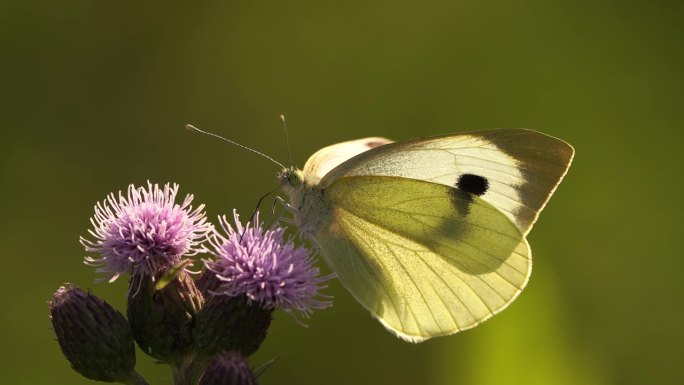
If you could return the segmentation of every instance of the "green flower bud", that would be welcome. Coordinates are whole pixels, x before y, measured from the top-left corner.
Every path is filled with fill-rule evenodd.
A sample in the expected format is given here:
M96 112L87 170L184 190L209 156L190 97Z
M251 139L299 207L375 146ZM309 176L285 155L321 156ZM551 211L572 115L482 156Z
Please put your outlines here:
M202 305L203 297L188 274L181 272L161 289L155 291L155 282L147 276L141 275L132 277L128 300L128 316L134 337L141 349L151 356L161 361L178 364L192 351L192 329L194 318Z
M257 385L257 380L255 375L245 360L238 353L232 352L217 355L211 362L207 368L199 384L200 385Z
M253 301L249 301L245 295L233 297L226 295L210 295L201 310L198 314L193 332L196 347L199 353L205 356L211 356L226 351L236 351L247 357L257 351L265 338L272 319L272 309L265 309L260 304Z
M212 271L204 268L198 278L195 281L196 286L200 291L203 294L204 298L209 298L213 292L219 291L223 282L216 277L216 273Z
M52 324L61 350L71 364L73 369L85 377L93 380L105 382L119 382L129 384L147 384L134 370L136 361L134 345L130 327L124 316L109 305L94 295L75 287L61 287L53 294L53 298L49 303Z

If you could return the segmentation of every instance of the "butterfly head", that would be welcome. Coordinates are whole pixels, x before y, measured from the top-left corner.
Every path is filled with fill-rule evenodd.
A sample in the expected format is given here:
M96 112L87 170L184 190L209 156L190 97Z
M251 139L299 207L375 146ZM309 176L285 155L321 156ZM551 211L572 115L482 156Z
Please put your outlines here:
M298 188L304 184L304 175L302 171L297 169L293 167L289 167L282 170L278 175L278 180L282 188L286 190L290 188Z
M293 208L295 212L299 212L302 206L302 201L305 194L305 177L303 172L293 167L289 167L282 170L278 175L278 180L282 190L289 196L289 207ZM295 223L302 224L302 217L298 215L295 215Z

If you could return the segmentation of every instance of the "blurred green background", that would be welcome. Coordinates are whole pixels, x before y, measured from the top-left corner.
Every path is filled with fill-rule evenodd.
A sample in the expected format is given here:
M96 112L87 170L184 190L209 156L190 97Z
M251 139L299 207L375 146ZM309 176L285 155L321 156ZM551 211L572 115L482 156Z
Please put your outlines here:
M246 216L260 195L276 186L273 164L211 138L190 134L182 128L190 122L286 161L285 141L277 115L287 115L295 163L300 166L317 148L343 140L378 134L399 140L434 134L505 127L527 127L566 139L578 150L574 165L529 237L535 256L535 270L526 291L506 311L471 331L412 346L387 333L335 282L327 292L335 296L334 308L316 312L305 329L285 314L278 314L265 345L252 360L257 365L277 355L283 358L263 377L262 384L683 384L684 333L681 289L684 255L674 238L681 237L681 167L684 73L684 7L681 2L565 1L460 1L288 2L138 2L77 0L66 2L5 0L0 3L1 237L3 270L0 321L0 372L6 384L94 384L71 371L52 336L46 302L61 283L69 281L90 289L123 311L127 282L94 284L95 272L81 263L84 252L77 239L86 232L95 202L131 183L172 181L207 205L210 218L236 207ZM139 353L139 369L151 384L170 384L170 370Z

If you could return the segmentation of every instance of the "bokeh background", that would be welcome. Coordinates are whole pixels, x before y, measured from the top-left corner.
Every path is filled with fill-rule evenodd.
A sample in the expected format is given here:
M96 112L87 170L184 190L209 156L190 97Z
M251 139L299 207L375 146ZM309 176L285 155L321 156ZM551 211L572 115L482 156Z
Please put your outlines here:
M256 148L286 162L286 147L278 115L287 115L295 164L300 165L318 148L339 141L376 134L401 140L434 134L505 127L527 127L566 139L578 152L572 168L530 235L536 266L527 290L506 311L473 330L411 346L386 333L335 281L327 291L335 297L334 307L314 314L304 329L286 314L278 314L264 347L252 358L255 366L277 355L282 359L262 378L262 384L680 384L684 382L683 278L681 172L684 72L684 7L681 2L556 1L288 2L39 1L3 0L0 4L0 240L3 269L0 298L0 373L7 384L94 384L71 371L50 331L46 302L61 282L75 282L124 310L126 283L94 284L95 272L81 263L84 252L77 239L86 232L95 202L131 183L178 181L182 193L194 193L198 202L205 202L212 218L235 207L247 216L259 196L275 187L276 167L263 159L206 136L193 135L182 128L190 122ZM170 370L139 353L138 368L152 384L170 384Z

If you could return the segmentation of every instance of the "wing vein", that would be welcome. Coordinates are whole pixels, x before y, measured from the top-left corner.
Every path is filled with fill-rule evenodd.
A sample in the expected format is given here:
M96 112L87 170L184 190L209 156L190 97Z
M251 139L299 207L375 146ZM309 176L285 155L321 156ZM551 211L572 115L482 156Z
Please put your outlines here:
M402 330L407 330L405 326L402 318L398 316L399 314L399 309L394 299L390 294L389 290L385 286L385 284L378 273L378 272L373 269L373 266L371 266L371 273L375 276L386 296L390 301L395 313L396 314ZM354 239L344 226L338 223L335 218L336 223L342 230L346 235L347 239ZM347 221L345 222L351 226L349 227L356 227L358 230L358 226L355 226ZM348 213L352 215L354 214ZM347 212L346 210L343 211Z

